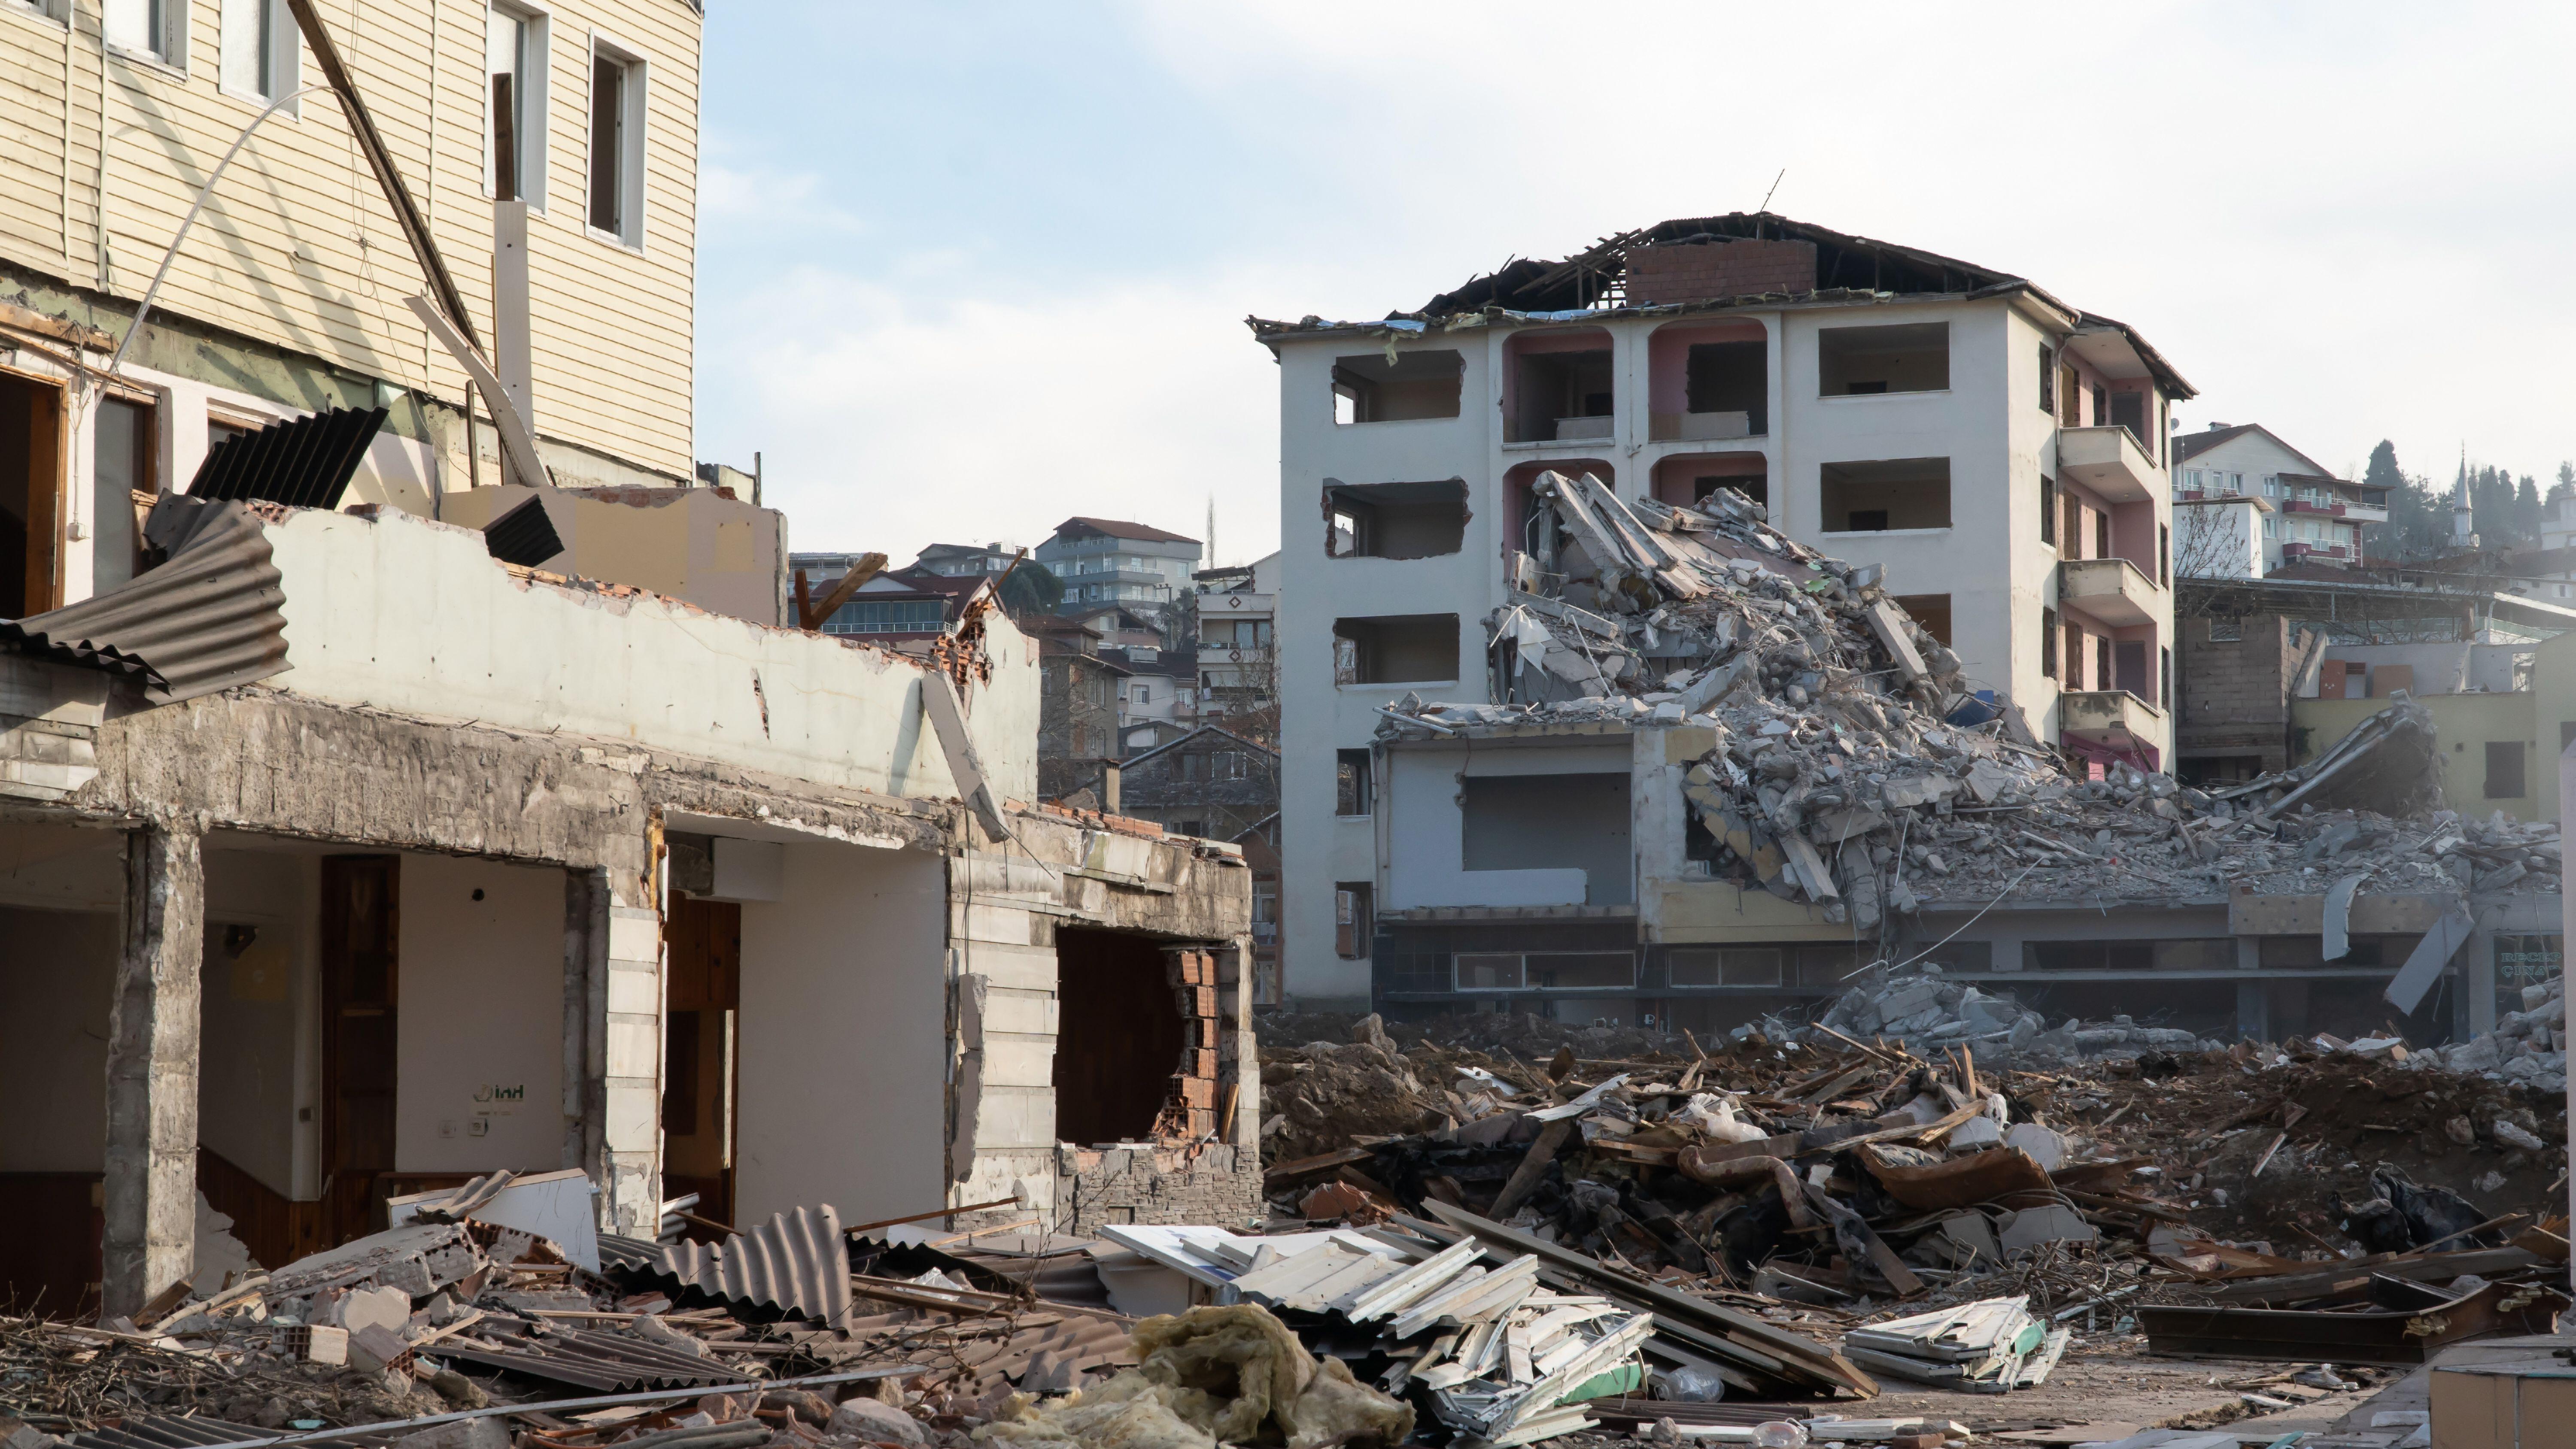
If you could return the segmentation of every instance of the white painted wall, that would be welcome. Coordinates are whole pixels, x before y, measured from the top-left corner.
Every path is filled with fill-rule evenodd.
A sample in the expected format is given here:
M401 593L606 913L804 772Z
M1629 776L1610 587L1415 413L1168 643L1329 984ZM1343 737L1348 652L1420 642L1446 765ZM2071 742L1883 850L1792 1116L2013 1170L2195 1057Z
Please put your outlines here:
M429 855L402 857L398 938L399 1003L396 1162L406 1172L546 1170L560 1166L563 1153L562 1078L562 990L565 886L561 870ZM660 1050L648 1029L611 1026L609 1076L622 1076L619 1055L645 1052L643 1074L651 1075ZM641 1041L621 1039L622 1030L642 1033ZM482 1137L471 1132L477 1120L488 1124Z
M289 693L437 718L614 739L835 786L917 798L953 798L957 792L919 701L922 665L879 648L714 615L657 595L519 581L490 559L479 534L400 514L296 513L267 530L283 580L291 671L269 682ZM1034 646L996 611L985 622L993 679L968 691L967 714L982 764L998 796L1033 800L1040 681Z
M927 1211L943 1204L946 1043L946 875L941 860L919 853L816 842L786 846L784 900L743 904L737 1146L736 1222L757 1223L799 1204L831 1203L847 1223Z
M105 1065L114 971L121 942L116 914L0 907L0 1000L0 1103L8 1104L5 1120L0 1120L0 1171L98 1172L103 1168L105 1124Z
M1460 771L1477 777L1558 774L1628 773L1632 748L1625 738L1603 743L1560 741L1544 748L1404 749L1390 755L1387 808L1391 841L1382 909L1406 909L1440 906L1509 906L1584 905L1587 900L1587 872L1579 868L1468 870L1462 864L1464 823L1459 797Z

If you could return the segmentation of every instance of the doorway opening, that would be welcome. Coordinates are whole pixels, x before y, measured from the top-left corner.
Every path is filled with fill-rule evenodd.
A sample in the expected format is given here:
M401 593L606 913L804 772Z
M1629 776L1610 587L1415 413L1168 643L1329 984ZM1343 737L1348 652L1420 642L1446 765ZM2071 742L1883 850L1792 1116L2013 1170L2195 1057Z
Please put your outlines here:
M694 1216L732 1224L736 1166L737 1049L741 998L742 908L739 903L710 901L674 893L667 939L669 969L665 1051L666 1073L662 1107L665 1197L698 1196ZM716 1235L693 1227L689 1237L711 1240Z
M380 1178L396 1170L396 1095L399 1053L397 948L400 857L392 855L349 855L323 859L320 952L324 1083L321 1143L323 1240L334 1246L384 1227Z
M61 466L61 393L59 388L14 375L0 374L0 617L27 617L60 605Z
M1173 1096L1186 1042L1163 944L1145 936L1102 929L1060 928L1057 933L1058 1033L1053 1069L1056 1104L1056 1141L1088 1146L1149 1139Z

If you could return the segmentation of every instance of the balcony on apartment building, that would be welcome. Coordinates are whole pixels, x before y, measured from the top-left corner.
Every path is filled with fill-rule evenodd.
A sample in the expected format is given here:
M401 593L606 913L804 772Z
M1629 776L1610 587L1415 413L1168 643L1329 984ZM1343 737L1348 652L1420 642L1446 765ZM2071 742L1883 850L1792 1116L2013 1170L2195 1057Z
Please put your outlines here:
M2059 595L2061 606L2076 610L2105 625L2124 627L2155 623L2163 607L2166 590L2128 558L2114 557L2063 561L2059 566Z
M2349 561L2354 557L2353 549L2339 543L2331 545L2297 541L2292 541L2281 544L2281 552L2285 561L2294 561L2308 558L2336 561Z
M2128 748L2137 741L2153 739L2163 728L2164 712L2144 699L2125 689L2062 692L2059 697L2059 733L2113 748Z
M2135 434L2124 423L2084 427L2063 427L2058 432L2058 475L2062 479L2078 483L2110 502L2137 502L2150 500L2161 479L2160 471Z

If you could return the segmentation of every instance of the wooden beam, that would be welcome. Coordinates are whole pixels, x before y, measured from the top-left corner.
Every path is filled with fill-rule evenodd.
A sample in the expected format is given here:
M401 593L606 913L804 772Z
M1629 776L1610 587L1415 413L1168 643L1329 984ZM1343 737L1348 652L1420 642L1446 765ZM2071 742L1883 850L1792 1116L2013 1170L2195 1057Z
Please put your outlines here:
M887 554L871 552L860 557L823 597L809 609L805 607L802 596L803 578L799 576L801 618L800 627L809 631L816 630L861 587L884 570L888 561Z

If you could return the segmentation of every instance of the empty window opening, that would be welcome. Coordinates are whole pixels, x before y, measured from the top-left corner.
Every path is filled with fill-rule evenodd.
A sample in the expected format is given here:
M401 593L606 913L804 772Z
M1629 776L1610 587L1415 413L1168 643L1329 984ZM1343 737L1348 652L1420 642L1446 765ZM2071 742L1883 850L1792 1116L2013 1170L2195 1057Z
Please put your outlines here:
M1174 1081L1187 1043L1166 950L1156 940L1133 933L1061 926L1056 934L1058 1024L1053 1067L1056 1140L1085 1146L1151 1138L1157 1121L1174 1095Z
M544 193L547 74L547 20L543 14L495 4L487 13L487 69L484 186L495 198L526 200L542 206Z
M2486 767L2483 794L2486 799L2519 799L2527 793L2525 782L2525 741L2489 741L2484 746Z
M1624 952L1546 952L1528 953L1462 952L1453 957L1454 988L1465 991L1520 990L1625 990L1635 985L1634 956Z
M1606 334L1587 333L1571 338L1513 338L1510 408L1507 442L1533 442L1611 438L1614 394L1612 354Z
M1342 959L1366 959L1370 956L1373 931L1373 885L1367 882L1339 882L1335 888L1335 950Z
M2058 665L2059 648L2057 615L2053 609L2043 608L2041 614L2040 648L2040 672L2043 677L2056 678L2059 672Z
M2091 556L2095 558L2107 558L2112 556L2112 522L2110 513L2106 510L2092 512L2094 528L2094 546Z
M1373 798L1370 750L1365 749L1336 750L1336 815L1344 817L1362 817L1372 814Z
M1894 597L1893 602L1906 611L1924 630L1946 648L1952 645L1952 623L1951 596L1946 593Z
M1949 386L1949 342L1946 322L1823 329L1819 333L1819 391L1826 397L1946 390Z
M2141 971L2160 970L2227 971L2237 968L2236 943L2233 938L2203 938L2160 941L2146 940L2033 941L2023 943L2025 969L2044 971Z
M1828 533L1950 528L1951 523L1949 458L1928 458L1825 464L1820 471L1820 497L1823 531Z
M2078 499L2071 494L2063 496L2064 523L2061 552L2065 559L2083 559L2084 528L2083 523L2086 510Z
M57 606L61 520L60 432L61 396L58 388L0 375L0 608L15 618L45 612Z
M1458 417L1464 367L1462 355L1454 349L1399 353L1391 363L1382 353L1337 357L1332 372L1335 418L1338 425Z
M1677 507L1701 504L1720 488L1733 488L1757 504L1768 507L1767 462L1760 454L1726 454L1667 458L1656 465L1653 475L1656 500Z
M1334 623L1336 684L1371 684L1401 682L1454 682L1458 677L1459 653L1457 615L1451 614L1343 618Z
M1464 480L1438 482L1327 486L1324 491L1328 553L1335 557L1422 558L1459 553L1469 514Z
M1623 772L1467 776L1461 792L1462 841L1461 864L1466 871L1576 869L1585 872L1587 905L1631 904L1634 900L1631 869L1629 776Z
M2113 641L2104 635L2095 639L2093 686L2096 690L2107 690L2113 687L2114 674Z
M1453 958L1455 989L1468 991L1513 990L1526 989L1527 981L1523 956L1518 953L1462 953Z
M2044 411L2054 414L2056 403L2056 371L2051 350L2044 341L2038 346L2038 357L2039 406Z
M646 66L641 58L617 50L595 38L591 66L588 221L590 228L631 247L643 245L643 178Z
M2055 516L2056 504L2056 490L2052 480L2043 475L2039 480L2039 532L2041 543L2054 545L2057 537Z

